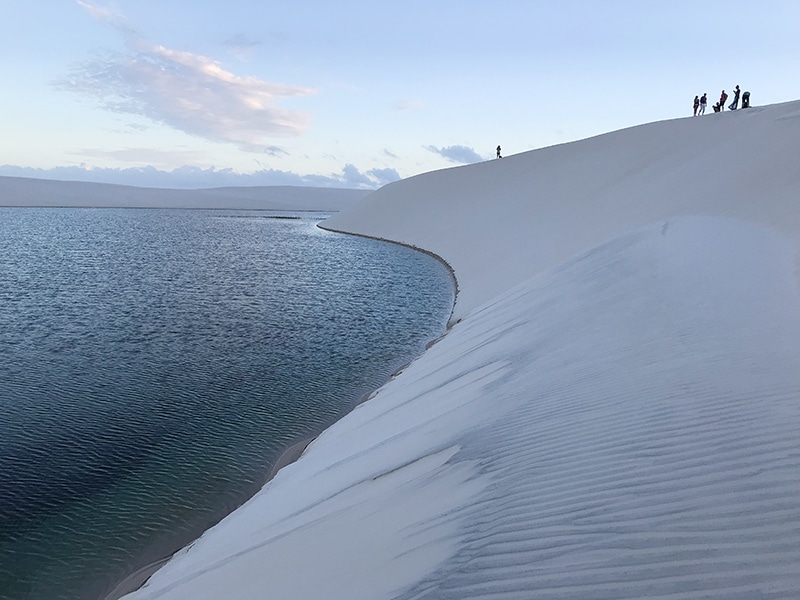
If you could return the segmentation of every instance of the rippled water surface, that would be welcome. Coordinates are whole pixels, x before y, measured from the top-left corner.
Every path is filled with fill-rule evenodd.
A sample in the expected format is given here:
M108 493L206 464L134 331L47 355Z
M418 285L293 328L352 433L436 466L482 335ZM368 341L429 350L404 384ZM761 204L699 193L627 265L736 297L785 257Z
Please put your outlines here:
M381 385L393 370L423 351L425 343L442 334L454 297L448 272L436 259L399 246L322 231L315 225L325 215L219 211L0 208L0 599L100 599L130 572L188 543L258 490L283 448L327 426L352 408L363 394Z

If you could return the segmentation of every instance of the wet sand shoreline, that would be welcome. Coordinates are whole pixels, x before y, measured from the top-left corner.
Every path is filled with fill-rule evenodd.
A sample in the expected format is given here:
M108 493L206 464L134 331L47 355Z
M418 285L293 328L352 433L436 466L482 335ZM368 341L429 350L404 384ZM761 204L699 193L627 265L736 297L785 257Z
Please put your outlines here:
M124 596L133 592L145 585L149 578L171 559L173 554L141 567L120 581L102 600L118 600ZM264 485L275 477L282 468L298 460L306 448L318 436L314 435L298 442L286 448L276 461L264 483Z
M111 591L100 600L118 600L124 596L133 592L144 586L151 576L167 563L174 554L150 563L132 573L119 582ZM281 469L299 459L307 447L318 437L321 432L317 433L301 440L285 449L274 464L262 486L266 484L274 478ZM398 376L415 360L420 357L415 357L410 361L395 369L383 384L374 390L363 394L356 402L353 408L371 399L384 385ZM446 324L445 331L439 336L429 341L425 346L425 351L438 342L448 333L454 324L451 311L451 317ZM445 262L435 255L431 254L448 268L457 291L457 283L452 268ZM425 251L415 248L416 250Z

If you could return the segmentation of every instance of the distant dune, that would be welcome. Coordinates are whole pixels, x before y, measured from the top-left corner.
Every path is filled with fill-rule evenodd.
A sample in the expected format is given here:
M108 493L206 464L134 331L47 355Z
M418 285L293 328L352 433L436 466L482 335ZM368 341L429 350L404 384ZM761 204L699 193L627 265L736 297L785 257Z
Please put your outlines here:
M350 206L371 192L367 190L283 186L265 187L234 187L191 190L147 188L109 184L12 177L0 177L0 206L75 207L177 208L287 210L309 210L335 212Z

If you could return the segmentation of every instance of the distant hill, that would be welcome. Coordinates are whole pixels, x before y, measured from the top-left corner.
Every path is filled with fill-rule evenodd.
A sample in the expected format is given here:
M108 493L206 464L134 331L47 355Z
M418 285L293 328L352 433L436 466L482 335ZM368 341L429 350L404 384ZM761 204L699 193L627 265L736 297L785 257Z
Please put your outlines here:
M0 206L73 207L185 208L285 210L309 210L335 212L348 207L371 192L367 190L282 186L258 187L230 187L192 190L148 188L109 184L0 176Z

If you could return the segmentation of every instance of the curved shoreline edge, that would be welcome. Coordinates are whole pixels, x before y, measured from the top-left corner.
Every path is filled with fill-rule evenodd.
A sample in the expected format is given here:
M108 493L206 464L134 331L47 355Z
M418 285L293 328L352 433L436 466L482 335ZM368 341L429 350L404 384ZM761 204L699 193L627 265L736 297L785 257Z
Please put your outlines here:
M118 600L144 586L151 576L171 560L175 553L152 562L138 569L119 582L109 593L104 596L102 600ZM313 435L294 444L285 449L275 462L262 487L272 480L282 468L298 460L307 447L318 435ZM194 541L187 545L193 545Z
M431 251L413 244L358 232L354 232L323 226L320 221L316 226L325 231L369 239L408 248L426 255L438 261L446 268L449 273L454 290L453 303L450 314L447 320L445 332L440 336L426 345L426 350L434 343L444 336L458 320L453 320L460 290L459 286L459 282L454 269L450 263L441 256Z
M318 223L316 226L326 231L370 239L405 247L427 255L437 260L447 269L454 289L453 296L454 300L443 334L427 342L424 351L396 369L381 386L363 394L356 402L353 409L369 400L387 383L395 378L411 364L422 356L432 346L437 343L447 334L454 324L452 317L458 293L458 281L452 267L441 257L432 252L409 244L372 236L327 228ZM170 555L147 564L127 576L116 585L102 600L119 600L125 596L142 588L153 575L170 561L174 555L195 543L196 539ZM279 456L257 493L273 479L281 469L299 460L310 444L319 437L321 432L317 432L287 447ZM221 520L238 509L238 507L221 518ZM345 417L352 409L339 418ZM249 498L244 500L242 504L247 502ZM214 526L207 528L203 533Z
M127 576L116 585L102 600L119 600L125 596L143 587L154 574L171 560L173 556L185 548L194 544L196 539L174 553L143 566ZM286 448L275 462L259 491L273 479L281 469L299 460L309 445L319 437L319 433L307 437ZM356 403L353 408L371 399L383 385L370 392L365 393ZM414 361L417 357L393 371L387 381L391 381ZM443 338L442 335L426 344L426 350ZM236 511L238 507L221 518L222 519ZM342 418L348 414L353 411L347 411ZM248 498L243 503L247 502Z

